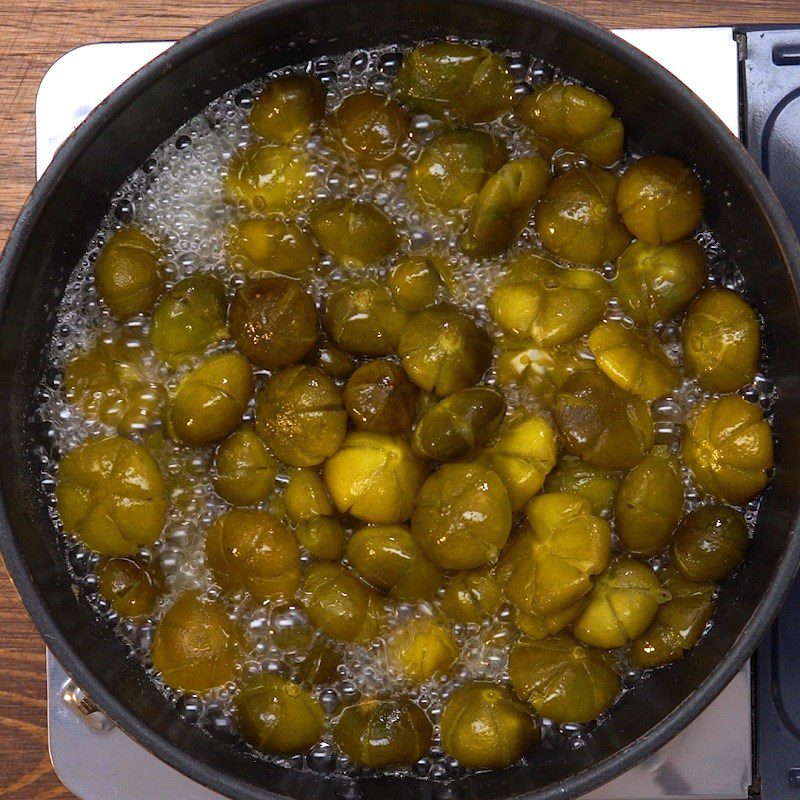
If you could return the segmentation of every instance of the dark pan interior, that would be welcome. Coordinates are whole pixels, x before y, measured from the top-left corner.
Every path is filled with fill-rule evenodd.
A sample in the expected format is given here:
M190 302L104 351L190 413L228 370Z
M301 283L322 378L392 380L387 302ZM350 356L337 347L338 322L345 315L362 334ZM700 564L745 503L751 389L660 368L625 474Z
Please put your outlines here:
M155 753L198 780L236 798L334 798L345 788L341 780L276 768L184 722L113 635L75 594L66 569L64 552L45 509L32 443L39 440L34 397L58 301L71 271L106 212L111 194L159 143L218 94L281 65L380 43L417 41L447 35L490 40L494 46L536 53L611 98L631 137L643 150L679 156L694 164L708 186L708 221L747 279L749 292L766 320L770 369L781 393L773 425L778 444L776 474L764 498L757 533L743 568L723 589L715 626L701 644L680 663L662 670L628 693L582 749L572 750L563 741L533 754L532 765L469 777L447 790L425 782L394 779L364 779L356 788L365 798L458 796L491 800L521 795L554 798L574 795L603 782L673 736L729 681L761 637L794 574L798 558L797 512L800 463L800 381L800 323L796 294L797 243L764 180L741 148L688 92L641 54L595 27L545 6L516 0L274 0L229 18L179 44L115 93L63 149L24 210L5 253L1 266L0 373L0 444L0 486L5 507L0 530L6 562L29 609L50 646L68 670L121 725Z

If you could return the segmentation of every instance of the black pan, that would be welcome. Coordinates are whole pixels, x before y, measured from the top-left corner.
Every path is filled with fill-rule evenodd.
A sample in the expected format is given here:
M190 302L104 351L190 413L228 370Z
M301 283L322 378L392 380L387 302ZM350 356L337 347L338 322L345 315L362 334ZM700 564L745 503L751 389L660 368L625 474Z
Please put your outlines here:
M583 749L573 750L563 741L535 751L528 766L469 776L447 787L411 779L362 779L353 790L375 800L448 796L492 800L522 795L547 800L577 795L605 782L659 747L684 727L719 693L750 655L776 613L797 568L800 551L797 516L800 490L800 323L797 286L800 250L789 224L760 171L742 147L703 103L657 64L615 36L564 12L524 0L273 0L224 19L183 40L136 74L102 104L63 146L24 207L0 263L0 472L0 541L9 572L48 646L65 668L121 728L162 759L198 781L238 800L261 800L278 795L306 800L347 796L349 782L272 766L184 721L113 634L75 593L66 567L65 552L47 513L35 448L43 439L34 413L44 354L64 286L107 210L114 191L160 142L217 96L276 67L328 54L385 43L407 43L447 35L487 39L497 48L519 49L536 54L607 95L614 104L636 149L678 156L693 164L707 185L707 220L747 280L750 293L765 320L768 364L781 396L775 408L776 470L763 501L756 534L740 572L723 586L714 627L695 650L626 694Z

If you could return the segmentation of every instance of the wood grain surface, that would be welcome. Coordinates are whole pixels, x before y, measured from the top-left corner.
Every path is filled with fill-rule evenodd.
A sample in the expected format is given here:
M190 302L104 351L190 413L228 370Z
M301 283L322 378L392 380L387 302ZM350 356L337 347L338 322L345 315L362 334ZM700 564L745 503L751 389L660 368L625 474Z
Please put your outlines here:
M19 210L34 182L34 104L38 85L50 65L63 53L81 45L97 41L174 40L218 17L249 5L235 0L136 0L124 3L101 0L0 0L0 242L4 242ZM7 800L40 800L72 797L53 773L47 752L44 647L20 603L5 570L0 565L0 798ZM559 0L558 5L608 26L623 27L791 23L800 24L799 0Z

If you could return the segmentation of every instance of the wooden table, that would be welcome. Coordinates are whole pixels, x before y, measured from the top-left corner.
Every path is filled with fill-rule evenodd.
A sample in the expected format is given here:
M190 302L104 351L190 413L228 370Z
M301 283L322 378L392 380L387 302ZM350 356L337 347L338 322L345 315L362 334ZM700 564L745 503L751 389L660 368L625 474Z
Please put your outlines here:
M130 3L110 3L106 0L0 0L0 239L3 243L34 181L34 104L38 85L49 66L62 54L82 44L99 41L176 39L218 17L248 5L238 0L136 0ZM40 800L71 797L53 773L47 751L44 646L28 618L4 569L0 566L0 797L4 800ZM793 0L581 0L558 0L558 5L586 16L601 24L618 27L717 25L740 23L800 23L800 4Z

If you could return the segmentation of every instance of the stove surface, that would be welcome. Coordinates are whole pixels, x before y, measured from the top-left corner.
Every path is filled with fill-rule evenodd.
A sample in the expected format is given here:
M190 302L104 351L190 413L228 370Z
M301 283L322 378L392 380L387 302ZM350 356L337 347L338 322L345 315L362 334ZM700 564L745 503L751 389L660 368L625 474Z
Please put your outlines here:
M88 702L49 652L47 659L49 748L54 768L63 783L81 800L222 800L219 795L197 784L154 757L117 728ZM750 665L746 666L703 714L663 748L625 774L585 796L594 800L733 800L747 797L752 783L752 709ZM57 61L44 77L36 100L36 175L41 175L59 146L95 106L130 75L169 46L170 42L95 43L70 52ZM733 132L739 134L739 92L737 47L731 28L699 28L695 29L627 30L616 32L668 68L707 102Z

